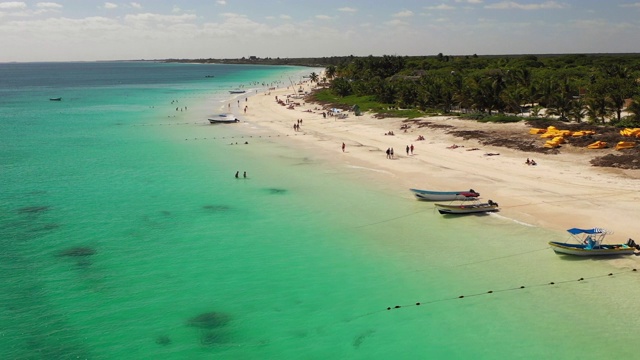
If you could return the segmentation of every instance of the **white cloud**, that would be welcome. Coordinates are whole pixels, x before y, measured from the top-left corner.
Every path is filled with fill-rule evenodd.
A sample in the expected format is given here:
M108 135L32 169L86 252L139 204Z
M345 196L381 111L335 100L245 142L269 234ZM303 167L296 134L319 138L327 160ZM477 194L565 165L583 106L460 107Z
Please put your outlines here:
M483 0L455 0L456 3L464 3L475 4L479 4L483 3Z
M393 26L405 26L410 25L406 22L398 19L396 19L389 21L385 22L386 25Z
M27 9L27 4L24 2L0 2L0 9L17 10Z
M430 6L426 7L426 9L431 10L455 10L455 7L445 4L439 4L441 5L434 6Z
M410 17L414 15L415 14L411 11L409 10L405 10L394 14L392 16L397 18L406 17Z
M37 7L41 9L59 9L63 7L62 5L57 3L51 2L40 2L36 4Z
M564 9L568 5L559 3L555 1L547 1L542 3L524 4L519 3L514 1L502 1L504 2L497 3L490 5L485 6L485 8L490 9L499 9L501 10L506 9L529 10L557 9Z
M143 13L141 14L130 14L125 16L125 21L132 23L147 23L151 22L160 23L182 23L197 19L195 15L188 14L174 15L166 15L150 13Z
M325 20L331 20L332 18L332 17L325 15L316 15L315 17L316 19Z
M218 0L215 2L219 5L225 5L228 3L224 0Z
M229 13L225 13L219 14L222 16L226 18L239 18L246 17L246 16L241 14L233 13L227 12Z
M289 20L293 19L292 18L291 16L284 14L283 14L279 16L280 19Z
M637 2L635 3L622 4L618 5L621 7L630 8L640 8L640 2Z
M130 6L137 9L141 9L142 7L142 5L136 2L132 2L131 1Z
M117 4L109 2L105 2L103 6L104 9L115 9L119 6Z
M343 8L339 8L338 11L345 12L357 12L357 9L356 8L346 7L341 7Z

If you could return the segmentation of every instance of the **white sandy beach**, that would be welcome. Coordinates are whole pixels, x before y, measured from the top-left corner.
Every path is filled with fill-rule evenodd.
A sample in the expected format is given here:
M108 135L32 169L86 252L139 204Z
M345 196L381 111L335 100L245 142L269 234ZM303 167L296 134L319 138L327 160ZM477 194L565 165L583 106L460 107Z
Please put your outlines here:
M398 196L406 197L408 201L415 201L408 188L417 188L443 191L473 189L481 193L484 200L491 199L499 203L501 208L499 215L530 225L561 231L574 227L588 228L603 227L615 233L607 238L611 243L626 242L629 237L640 241L640 223L636 222L634 214L638 208L640 181L640 172L593 167L588 162L594 155L593 151L614 151L606 150L567 149L556 155L530 153L499 147L484 146L473 140L466 141L447 134L442 130L412 126L405 132L400 129L402 119L375 119L371 113L356 117L352 112L346 119L323 118L321 106L299 99L291 100L301 105L291 109L276 103L275 96L282 100L295 93L293 89L283 88L249 95L246 115L240 108L236 109L245 126L266 130L273 134L290 135L287 139L313 151L339 166L362 169L362 179L387 183L397 189ZM525 124L486 124L444 117L426 118L426 120L454 126L460 129L494 131L518 131L525 135L529 129ZM395 160L386 159L385 149L394 148ZM411 144L415 147L413 155L406 155L405 147ZM525 165L526 157L536 159L537 166ZM299 131L294 131L293 126L299 118L303 121ZM306 83L301 87L310 92L312 84ZM427 140L416 141L418 135L423 135ZM340 148L343 142L347 145L344 154ZM447 148L453 144L461 146L454 149ZM391 130L395 135L384 135ZM487 152L500 155L487 156Z

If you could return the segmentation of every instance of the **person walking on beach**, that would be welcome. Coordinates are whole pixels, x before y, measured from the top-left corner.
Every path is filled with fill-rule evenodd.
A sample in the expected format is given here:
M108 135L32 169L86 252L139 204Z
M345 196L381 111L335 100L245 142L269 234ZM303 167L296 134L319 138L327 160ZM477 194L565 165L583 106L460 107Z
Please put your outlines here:
M389 147L386 151L387 159L390 159L390 152L391 154L390 149Z
M413 155L414 150L414 146L415 145L411 144L410 149L411 155Z
M248 172L244 171L243 176L243 178L247 178L247 173Z
M342 144L342 152L346 152L345 151L346 146L344 142Z
M394 157L394 152L393 148L390 148L390 158L393 159Z
M235 178L239 178L239 171L237 171L235 175Z
M409 156L410 148L408 144L406 147L406 152L407 156Z

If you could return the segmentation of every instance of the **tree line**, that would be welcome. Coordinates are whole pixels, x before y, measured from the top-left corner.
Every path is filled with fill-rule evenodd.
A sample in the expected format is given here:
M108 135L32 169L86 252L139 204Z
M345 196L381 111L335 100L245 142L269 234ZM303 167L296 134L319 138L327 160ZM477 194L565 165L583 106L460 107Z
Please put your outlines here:
M620 126L640 126L640 54L598 54L483 56L451 56L439 54L425 57L393 56L343 57L335 58L326 68L325 76L330 80L329 90L340 97L353 96L372 97L377 102L404 109L435 110L441 113L461 112L466 113L521 115L528 110L532 116L542 115L553 117L563 121L590 122L600 124L607 123ZM319 81L318 74L311 74L312 80ZM623 110L632 114L623 118Z

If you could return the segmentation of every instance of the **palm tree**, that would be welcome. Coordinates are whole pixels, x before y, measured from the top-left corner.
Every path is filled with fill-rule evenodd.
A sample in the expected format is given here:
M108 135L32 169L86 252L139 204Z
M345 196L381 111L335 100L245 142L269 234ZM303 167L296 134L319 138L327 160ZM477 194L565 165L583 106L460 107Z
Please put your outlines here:
M326 74L327 78L332 79L334 78L337 72L337 70L335 66L332 65L326 68Z
M309 77L312 82L317 82L319 78L319 75L317 73L313 72L312 72Z
M338 95L343 97L346 96L350 95L352 92L351 83L350 85L349 81L343 78L340 77L336 79L331 83L331 89Z
M590 97L586 102L586 110L587 114L592 122L605 124L605 119L610 113L607 107L607 100L603 97Z
M554 81L554 89L549 99L550 100L547 106L550 114L559 116L559 120L563 121L568 119L568 115L571 111L573 107L573 95L577 94L577 90L570 81L569 78L565 78L559 81Z
M607 100L612 111L616 113L617 121L621 121L621 114L627 99L630 98L634 95L634 85L633 80L618 78L610 78L605 80L607 91Z
M640 97L634 97L633 100L627 109L632 115L633 116L633 120L637 122L640 121Z
M522 107L521 105L525 102L526 96L524 89L519 87L511 86L504 90L501 97L505 104L506 110L514 113L518 114L522 113Z
M585 116L587 113L584 102L581 98L579 98L573 102L570 110L568 115L570 119L576 122L582 122L582 120Z

